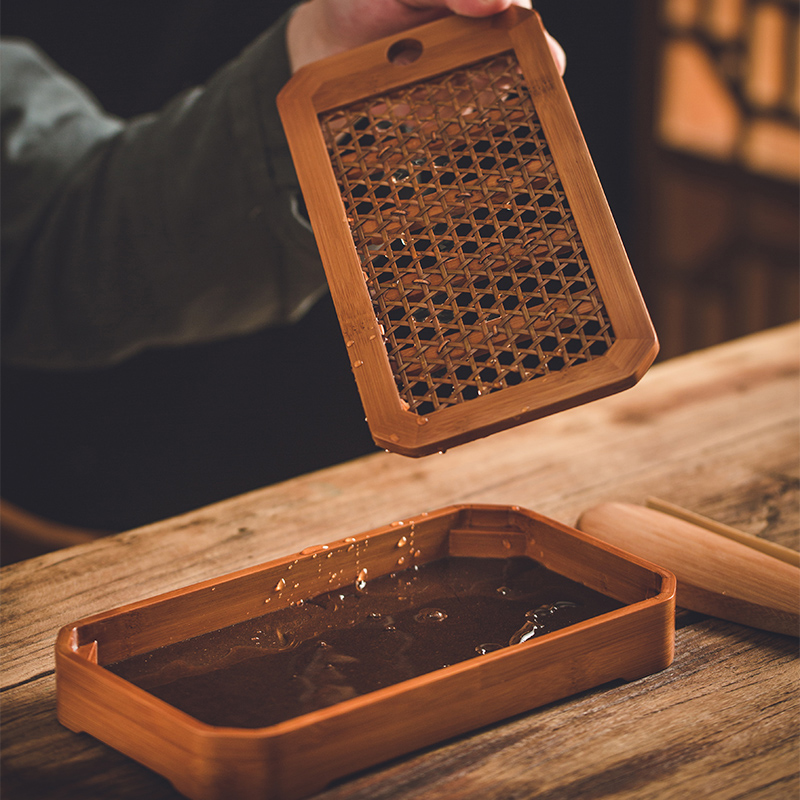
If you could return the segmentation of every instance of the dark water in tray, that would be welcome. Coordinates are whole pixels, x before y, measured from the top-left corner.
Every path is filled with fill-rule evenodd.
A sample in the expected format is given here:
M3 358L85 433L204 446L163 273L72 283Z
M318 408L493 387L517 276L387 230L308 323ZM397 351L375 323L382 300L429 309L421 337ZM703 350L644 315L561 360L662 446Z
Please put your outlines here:
M506 559L451 557L371 580L365 585L344 587L284 609L107 666L112 671L202 721L214 725L250 728L267 726L450 665L525 641L620 607L620 603L553 572L525 556Z

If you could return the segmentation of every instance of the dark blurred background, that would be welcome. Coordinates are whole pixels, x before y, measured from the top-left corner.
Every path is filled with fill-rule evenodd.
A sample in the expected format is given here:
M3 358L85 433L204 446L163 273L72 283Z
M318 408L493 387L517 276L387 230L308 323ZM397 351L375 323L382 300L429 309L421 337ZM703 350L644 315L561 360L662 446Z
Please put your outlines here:
M147 352L109 369L64 373L2 368L2 496L25 509L62 523L106 530L127 529L374 451L330 300L325 297L300 324L225 342ZM796 317L796 181L794 177L756 174L739 163L702 157L653 133L664 79L659 59L669 35L686 35L664 25L664 2L550 0L534 3L569 55L565 81L613 212L665 345L662 354L668 356ZM290 4L247 0L142 0L132 4L92 0L4 0L0 14L3 36L25 36L37 42L58 64L87 84L108 111L125 117L156 110L179 91L202 82L277 18ZM762 217L779 221L768 246L779 265L781 301L773 300L768 266L736 291L761 291L767 309L740 311L727 286L726 264L743 247L741 222L725 216L732 184L747 197L763 192ZM706 229L712 212L720 241L703 240L703 253L671 245ZM760 252L757 223L747 224L749 252ZM734 230L739 242L725 239Z

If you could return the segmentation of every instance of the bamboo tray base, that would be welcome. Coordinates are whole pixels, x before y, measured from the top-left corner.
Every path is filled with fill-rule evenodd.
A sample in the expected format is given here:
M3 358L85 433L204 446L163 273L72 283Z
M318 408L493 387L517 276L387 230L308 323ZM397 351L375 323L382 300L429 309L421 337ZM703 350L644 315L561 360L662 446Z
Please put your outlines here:
M186 796L199 800L218 798L301 798L320 791L333 780L388 759L616 679L633 680L667 667L673 658L675 580L671 573L557 522L518 507L465 505L446 508L242 571L80 620L61 629L56 644L57 703L59 720L72 731L88 733L165 776ZM548 569L623 603L621 608L559 630L265 728L245 729L206 725L111 672L107 665L259 616L359 580L397 572L399 559L406 569L449 556L529 557Z

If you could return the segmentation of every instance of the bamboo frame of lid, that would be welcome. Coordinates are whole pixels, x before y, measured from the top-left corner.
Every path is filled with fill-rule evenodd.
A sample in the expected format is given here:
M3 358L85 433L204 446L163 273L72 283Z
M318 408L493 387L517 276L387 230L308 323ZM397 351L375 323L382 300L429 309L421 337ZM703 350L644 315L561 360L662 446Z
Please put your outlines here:
M562 80L553 63L538 14L515 7L490 19L447 18L301 68L281 92L278 104L370 429L378 446L410 456L426 455L635 385L654 359L659 345ZM334 173L331 160L337 145L321 129L327 115L362 107L365 100L408 90L407 105L413 111L415 90L461 74L460 69L508 53L523 75L522 100L502 101L491 112L512 117L519 103L529 104L547 146L536 145L553 160L539 197L564 190L559 209L569 214L560 231L570 233L597 286L597 297L572 295L567 277L560 302L553 302L539 272L539 300L526 291L517 267L552 270L552 248L543 265L535 252L546 223L510 234L508 226L489 243L473 234L474 259L456 238L458 226L448 214L459 201L470 214L483 196L490 209L505 179L511 186L529 166L523 162L514 173L493 174L484 187L458 192L432 180L436 188L421 186L420 170L407 163L413 156L392 132L399 150L364 159L353 169L369 173L371 164L390 163L401 152L418 192L405 205L393 194L394 211L369 209L360 218L356 199L342 200L343 177ZM380 285L378 274L368 275L371 245L392 257L391 249L398 241L409 248L403 255L414 266L392 276L395 288ZM424 192L437 192L436 210L444 209L449 247L455 241L454 257L445 256L424 203ZM458 125L450 119L418 145L431 163ZM597 356L587 341L587 312L614 330ZM366 235L357 247L365 221L372 232L396 224L406 232L377 245ZM411 63L394 63L389 56L402 40L414 42L422 53ZM495 302L490 320L471 327L467 318L485 302ZM432 267L407 239L426 225L424 237ZM472 274L488 249L496 260L478 282ZM380 318L375 306L394 291L396 306ZM425 100L421 130L439 113ZM397 311L403 334L387 330L388 318ZM410 409L420 388L428 392L427 404ZM463 188L464 174L454 157L453 180ZM467 106L454 115L462 120L475 110ZM433 303L437 293L450 292L439 307ZM572 364L571 349L582 347L582 356ZM381 189L395 191L386 177L380 176ZM467 289L460 293L452 286L455 275ZM526 207L530 215L536 214L536 197ZM504 296L504 278L515 286ZM457 304L472 291L472 304ZM382 118L372 133L391 122ZM470 372L465 387L458 376ZM483 353L477 362L469 352ZM402 222L388 220L393 212Z

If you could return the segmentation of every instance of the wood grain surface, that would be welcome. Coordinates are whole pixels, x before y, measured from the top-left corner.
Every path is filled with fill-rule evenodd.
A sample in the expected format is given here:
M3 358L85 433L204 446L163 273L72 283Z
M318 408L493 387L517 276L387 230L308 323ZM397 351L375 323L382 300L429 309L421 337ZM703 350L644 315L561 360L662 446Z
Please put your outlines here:
M95 613L453 503L480 502L520 505L572 525L583 510L604 501L643 503L652 495L798 550L798 447L800 326L795 324L659 364L631 391L420 460L380 453L245 495L164 522L6 567L2 571L2 793L5 798L173 798L178 796L164 779L90 738L67 731L56 721L53 664L55 634L62 625ZM520 798L788 798L798 794L798 650L795 639L689 613L680 613L674 664L664 672L630 683L603 687L350 777L320 795L330 800L348 798Z

